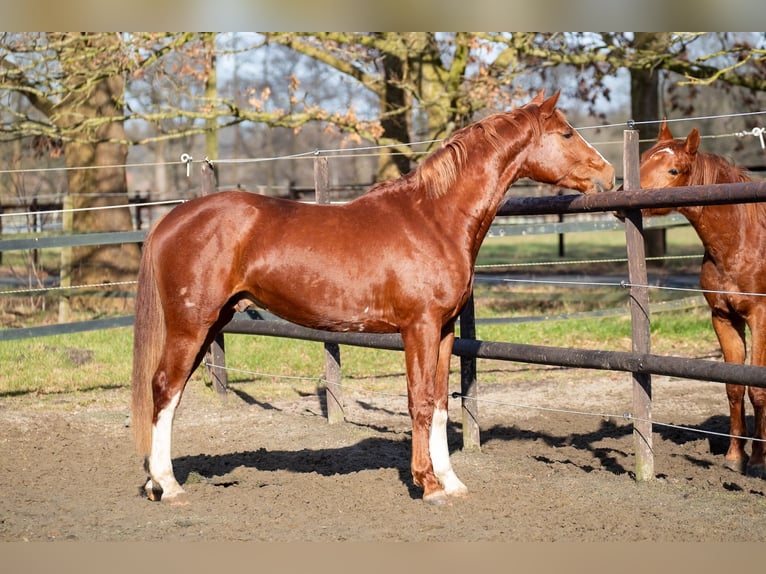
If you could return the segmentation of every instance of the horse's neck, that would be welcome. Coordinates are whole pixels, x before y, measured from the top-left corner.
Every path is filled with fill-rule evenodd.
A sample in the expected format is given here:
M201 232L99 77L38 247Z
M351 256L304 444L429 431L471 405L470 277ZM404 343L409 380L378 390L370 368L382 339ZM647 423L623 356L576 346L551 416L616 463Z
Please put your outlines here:
M707 253L718 254L727 243L724 239L724 235L730 237L740 231L740 215L737 208L741 206L729 205L708 205L679 208L678 210L690 223L695 230Z
M719 205L698 206L679 208L678 211L687 218L697 233L705 248L706 252L719 259L727 257L724 252L729 249L738 248L741 238L751 225L752 214L747 211L753 207L742 204L723 204ZM705 170L701 184L706 185L725 183L732 183L752 181L746 174L724 163L713 156L706 158L707 165L697 165L696 170ZM696 181L691 185L698 185Z
M525 176L525 154L532 136L531 126L528 132L521 137L521 141L517 140L513 150L493 150L497 157L482 156L481 161L470 162L479 170L483 172L474 177L463 177L451 193L460 198L462 205L461 210L469 214L475 226L472 230L472 234L475 241L475 250L477 251L489 230L498 209L511 185L521 178ZM497 171L487 170L484 166L503 166ZM478 189L476 183L477 179L483 180Z
M516 156L509 161L504 170L488 179L479 190L474 186L464 184L460 194L469 197L466 211L469 215L469 238L473 241L472 250L474 258L478 255L478 251L489 230L498 209L503 200L508 189L520 176L522 166ZM467 177L465 181L472 181Z

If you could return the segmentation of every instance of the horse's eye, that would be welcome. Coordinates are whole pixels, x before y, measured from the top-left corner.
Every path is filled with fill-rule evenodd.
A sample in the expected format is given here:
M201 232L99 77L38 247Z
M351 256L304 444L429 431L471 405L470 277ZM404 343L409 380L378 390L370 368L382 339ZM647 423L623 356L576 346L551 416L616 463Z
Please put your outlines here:
M669 170L669 173L674 176L678 175L679 173L679 171L677 169L673 168Z
M563 137L566 139L569 139L573 137L573 132L565 132L567 133L563 133L562 136Z

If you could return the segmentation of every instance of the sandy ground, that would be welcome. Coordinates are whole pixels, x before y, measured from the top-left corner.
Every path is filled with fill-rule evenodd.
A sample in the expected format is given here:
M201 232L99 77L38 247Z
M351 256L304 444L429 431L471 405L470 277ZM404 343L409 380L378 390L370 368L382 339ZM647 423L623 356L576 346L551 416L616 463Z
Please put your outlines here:
M128 389L113 389L73 395L3 397L0 401L0 541L485 541L763 541L766 537L766 481L737 474L722 467L725 438L656 424L654 438L656 480L634 481L634 448L631 424L619 415L631 410L630 374L540 368L535 381L480 387L481 449L462 450L460 400L451 401L449 433L453 466L471 493L440 508L424 504L409 474L410 426L405 397L356 392L345 395L346 423L329 425L324 417L321 397L312 395L289 401L262 402L239 390L223 401L199 381L189 383L175 422L173 453L175 473L187 491L190 504L182 507L150 502L138 493L145 476L130 441ZM713 432L728 431L722 384L653 378L655 421Z

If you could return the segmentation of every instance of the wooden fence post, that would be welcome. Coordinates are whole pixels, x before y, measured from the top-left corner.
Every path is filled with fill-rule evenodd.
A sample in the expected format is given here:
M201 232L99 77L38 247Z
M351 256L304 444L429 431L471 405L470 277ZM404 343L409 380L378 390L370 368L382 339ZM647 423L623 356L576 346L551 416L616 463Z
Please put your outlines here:
M342 403L341 368L340 351L338 343L324 342L325 356L326 405L328 422L332 424L345 421ZM329 178L328 161L326 157L317 156L314 161L315 198L317 203L330 203L329 190Z
M477 360L475 356L460 356L461 372L462 417L463 449L480 449L480 429L478 421L478 407L477 398L478 394L477 371ZM476 340L475 316L474 297L472 293L460 315L460 339Z
M70 322L72 314L71 311L71 292L69 288L72 286L73 256L73 247L62 247L60 257L60 277L59 284L62 289L60 293L58 304L58 323L63 324ZM62 200L62 231L65 233L73 233L73 199L68 192Z
M650 353L650 326L645 249L641 210L629 208L626 212L625 222L626 244L629 270L631 323L632 329L632 351L638 353ZM635 475L637 481L647 481L654 478L652 416L651 374L633 372L633 428L635 455ZM628 191L640 189L640 164L638 131L630 129L624 131L624 189Z

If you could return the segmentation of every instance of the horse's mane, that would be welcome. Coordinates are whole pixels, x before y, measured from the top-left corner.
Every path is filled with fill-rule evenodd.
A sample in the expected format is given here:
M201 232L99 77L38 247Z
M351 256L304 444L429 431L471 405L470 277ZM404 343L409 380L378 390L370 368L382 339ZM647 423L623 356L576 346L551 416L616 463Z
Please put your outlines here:
M708 152L699 151L695 154L690 175L689 185L705 185L721 183L739 183L752 181L752 177L746 169L735 164L723 156ZM766 220L764 216L765 206L760 203L737 204L741 209L747 224Z
M720 183L736 183L752 181L752 178L746 169L736 165L722 156L707 152L698 151L695 155L690 176L690 180L689 185L704 185Z
M476 151L477 146L487 143L494 153L504 149L509 150L521 144L523 132L522 123L529 124L536 136L541 130L538 115L528 108L524 107L510 112L492 114L470 125L456 131L435 151L423 161L413 174L418 188L423 189L429 197L441 197L455 182L460 172L466 165L469 150ZM508 127L517 135L515 141L508 140ZM502 127L506 127L501 136L498 130Z

